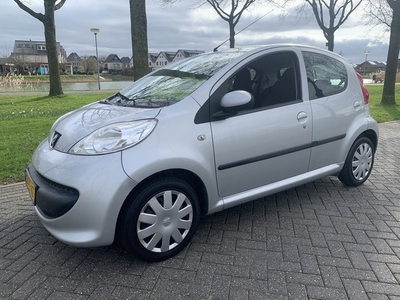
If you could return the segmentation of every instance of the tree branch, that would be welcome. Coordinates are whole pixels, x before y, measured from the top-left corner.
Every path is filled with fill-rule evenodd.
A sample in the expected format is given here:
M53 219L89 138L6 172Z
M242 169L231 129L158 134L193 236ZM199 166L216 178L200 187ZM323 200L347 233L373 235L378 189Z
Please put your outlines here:
M65 4L66 0L59 0L61 1L57 4L55 4L54 9L55 11L60 9Z
M28 7L19 0L14 0L15 3L23 10L35 18L42 22L44 22L44 15L42 13L38 13L34 11ZM65 3L66 0L64 0Z

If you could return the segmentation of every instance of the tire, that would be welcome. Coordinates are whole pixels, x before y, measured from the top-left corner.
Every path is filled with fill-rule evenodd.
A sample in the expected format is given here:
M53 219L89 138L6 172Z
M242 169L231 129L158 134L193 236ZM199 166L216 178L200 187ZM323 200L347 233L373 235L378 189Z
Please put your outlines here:
M374 161L375 150L373 145L370 139L366 137L361 137L355 141L351 148L347 157L343 168L338 177L340 181L344 184L348 186L358 186L364 183L368 178L372 170Z
M193 188L186 182L177 178L172 177L155 179L135 193L131 199L131 203L122 216L120 231L120 240L125 249L142 259L148 261L161 261L173 257L187 246L194 234L199 223L200 213L198 197Z

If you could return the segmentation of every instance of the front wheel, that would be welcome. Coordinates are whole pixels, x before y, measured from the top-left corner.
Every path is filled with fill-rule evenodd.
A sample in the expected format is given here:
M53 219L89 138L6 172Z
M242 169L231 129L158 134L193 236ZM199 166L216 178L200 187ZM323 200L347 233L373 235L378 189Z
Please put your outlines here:
M121 222L120 235L122 245L130 252L147 261L161 261L172 257L185 248L193 236L197 227L200 218L198 197L192 187L184 181L173 177L168 178L163 178L154 180L139 190L132 198L130 205L122 216Z
M350 150L346 160L343 168L338 177L343 184L350 186L357 186L363 184L368 178L372 170L373 165L374 161L374 156L375 152L374 147L370 139L366 137L361 137L354 143Z

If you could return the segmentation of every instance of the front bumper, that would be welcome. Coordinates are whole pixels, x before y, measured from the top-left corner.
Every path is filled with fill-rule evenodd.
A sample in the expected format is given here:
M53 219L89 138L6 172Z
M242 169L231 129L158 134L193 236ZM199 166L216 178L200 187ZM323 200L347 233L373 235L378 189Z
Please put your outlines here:
M49 218L56 218L61 216L68 212L75 204L79 197L79 193L76 189L55 183L40 175L32 165L31 163L26 170L26 176L28 176L30 181L34 183L33 190L29 190L35 206L45 216ZM29 182L27 178L25 182Z
M85 156L73 155L59 152L50 148L46 139L39 146L34 153L31 164L27 170L31 179L36 184L35 205L35 210L43 226L57 239L71 245L85 247L91 247L109 245L113 243L118 216L123 203L137 183L128 177L122 169L120 152L105 155L93 156Z

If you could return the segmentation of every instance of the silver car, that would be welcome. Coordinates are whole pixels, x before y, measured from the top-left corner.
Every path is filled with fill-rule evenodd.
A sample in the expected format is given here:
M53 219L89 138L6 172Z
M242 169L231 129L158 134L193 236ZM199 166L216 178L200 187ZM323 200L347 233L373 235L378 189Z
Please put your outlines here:
M57 239L71 245L86 247L111 245L117 238L127 250L144 260L159 261L172 257L181 251L191 240L201 217L330 175L337 175L345 185L356 186L365 182L371 173L378 140L378 127L369 112L368 95L361 78L343 57L321 49L297 45L271 45L259 48L233 49L199 55L158 69L113 96L66 114L55 122L47 139L38 146L26 171L26 181L36 212L44 227Z

